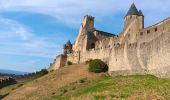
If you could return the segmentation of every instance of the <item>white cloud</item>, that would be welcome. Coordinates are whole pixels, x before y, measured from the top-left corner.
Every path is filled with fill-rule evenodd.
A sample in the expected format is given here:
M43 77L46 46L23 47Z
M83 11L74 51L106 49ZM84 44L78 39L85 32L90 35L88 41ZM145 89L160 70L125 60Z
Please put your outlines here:
M62 21L67 24L72 25L80 23L80 22L82 18L85 14L91 14L98 17L100 16L102 19L102 16L108 16L112 14L115 14L121 11L125 13L125 14L129 7L132 2L132 0L106 0L108 1L100 0L1 0L0 3L0 10L1 12L8 11L27 11L31 12L47 14L48 15L57 18L57 19ZM148 16L158 16L156 17L164 16L164 15L165 13L169 13L170 5L170 1L168 0L136 0L136 5L144 11L147 15ZM166 15L165 15L166 18L168 16ZM159 16L158 14L159 12Z
M52 37L46 38L37 36L33 33L30 32L32 31L25 26L13 20L4 18L0 18L0 26L1 24L0 31L0 54L5 54L22 55L33 56L44 57L48 57L52 58L58 53L61 53L61 48L60 46L56 47L58 46L52 42L48 39ZM58 52L57 51L58 49Z
M71 26L76 25L80 23L82 18L85 14L91 14L95 16L99 17L101 18L96 20L105 20L105 17L111 15L118 13L121 11L125 13L125 15L129 7L132 2L132 0L109 0L105 1L101 0L1 0L0 3L0 12L17 11L24 11L29 12L40 13L48 15L56 18L64 23L65 23ZM0 30L0 44L5 46L7 47L0 47L1 51L0 52L6 53L34 55L41 56L51 56L54 54L54 50L50 50L52 49L59 50L60 53L61 51L61 47L57 47L53 42L49 42L49 38L39 37L32 33L30 29L22 24L10 19L2 18L0 18L0 25L1 23ZM147 15L146 18L147 25L152 24L161 20L165 18L166 17L170 16L169 12L170 6L170 1L168 0L136 0L136 5L143 10L144 14Z
M3 39L4 37L8 37L8 38L16 36L19 37L24 40L27 39L28 35L29 35L26 29L22 27L25 25L22 25L13 20L4 18L0 18L1 27L0 28L0 38Z

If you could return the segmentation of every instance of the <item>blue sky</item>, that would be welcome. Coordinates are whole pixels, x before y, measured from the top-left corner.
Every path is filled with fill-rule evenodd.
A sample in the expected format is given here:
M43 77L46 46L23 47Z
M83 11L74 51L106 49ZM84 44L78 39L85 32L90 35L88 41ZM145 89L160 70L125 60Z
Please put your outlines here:
M29 72L39 70L42 68L47 68L49 65L58 54L62 53L62 48L64 43L69 40L73 42L79 30L80 25L82 22L84 15L91 15L95 17L95 27L100 30L109 32L117 34L121 32L123 28L123 20L133 0L106 0L108 1L100 0L0 0L0 69L8 69ZM136 7L142 10L145 17L145 27L149 26L169 17L170 17L170 0L135 0Z

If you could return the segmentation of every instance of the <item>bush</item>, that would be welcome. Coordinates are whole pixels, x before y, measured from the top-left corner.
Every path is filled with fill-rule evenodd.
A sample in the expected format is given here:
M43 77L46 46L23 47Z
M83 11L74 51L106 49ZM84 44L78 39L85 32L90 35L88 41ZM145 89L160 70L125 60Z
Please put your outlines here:
M41 71L37 72L36 73L37 76L40 77L45 75L49 73L48 72L47 69L42 69Z
M79 83L86 83L84 82L88 79L84 78L82 79L81 80L80 78Z
M72 65L72 63L73 62L69 61L68 60L67 65Z
M63 91L62 89L63 93L64 93L68 92L67 91L65 88Z
M25 84L20 84L16 87L20 87L24 85Z
M76 88L77 87L73 87L72 90L75 90Z
M92 60L91 58L90 60L88 60L84 63L89 64Z
M97 73L104 72L108 71L108 67L107 64L106 64L102 61L100 59L96 59L89 62L89 71L92 72Z
M53 72L55 70L50 70L50 72Z

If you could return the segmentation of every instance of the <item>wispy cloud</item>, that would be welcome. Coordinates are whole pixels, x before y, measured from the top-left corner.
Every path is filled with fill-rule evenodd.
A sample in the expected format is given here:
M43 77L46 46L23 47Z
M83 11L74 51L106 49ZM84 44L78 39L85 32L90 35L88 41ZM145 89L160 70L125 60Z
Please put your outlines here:
M29 56L33 57L52 58L58 54L62 52L62 45L68 37L75 38L74 34L68 34L71 32L67 30L63 31L69 33L67 34L65 33L60 36L57 33L54 37L51 33L46 33L46 37L41 35L41 33L35 33L35 31L27 25L17 20L4 17L1 16L1 14L5 13L18 12L31 13L40 14L52 17L58 21L60 21L59 24L61 23L77 29L82 21L84 15L88 14L96 17L97 23L101 22L95 26L102 26L102 29L107 29L112 30L115 23L117 30L121 30L123 22L123 15L126 15L128 9L132 2L132 0L75 0L0 0L0 50L0 55L7 55L11 57L11 55L20 55L24 56L24 58ZM158 22L170 16L169 10L170 8L170 0L135 0L136 6L144 12L145 18L146 26L148 26ZM14 62L14 65L8 65L10 66L14 66L19 69L20 68L16 66L22 65L21 66L28 65L32 67L28 70L32 70L34 65L41 66L41 61L35 61L35 59L30 58L28 62L21 64L19 60L18 63ZM33 26L31 27L37 26L42 23L35 24L34 26L34 22L31 22ZM117 22L121 19L117 17L122 17L122 22ZM44 61L45 65L49 65ZM4 60L2 56L0 59ZM7 61L4 65L9 62ZM106 20L109 21L110 22L106 22ZM15 57L11 60L15 59Z
M1 12L6 11L28 11L33 12L46 14L50 16L54 17L70 25L71 23L71 25L80 23L81 17L85 15L86 14L91 14L95 16L100 16L100 17L118 13L118 12L123 11L125 14L129 7L132 2L132 0L109 0L105 1L101 0L58 0L23 0L25 1L17 0L1 0L0 3L0 10ZM164 14L169 12L170 6L170 1L168 0L163 0L165 1L159 0L137 0L135 1L139 8L142 8L145 13L149 16L163 16ZM162 15L158 15L159 12Z
M1 39L12 38L10 37L14 38L12 37L18 37L24 40L27 39L27 38L29 34L27 30L23 27L25 25L22 25L13 20L5 18L0 18L1 27L0 28L0 37Z
M52 42L51 42L49 38L36 36L34 33L32 33L30 29L29 29L25 26L13 20L4 18L0 18L0 26L1 24L0 31L0 54L7 54L20 55L35 56L46 57L50 57L50 58L54 57L57 53L61 53L61 46L58 46ZM57 51L58 49L58 52Z

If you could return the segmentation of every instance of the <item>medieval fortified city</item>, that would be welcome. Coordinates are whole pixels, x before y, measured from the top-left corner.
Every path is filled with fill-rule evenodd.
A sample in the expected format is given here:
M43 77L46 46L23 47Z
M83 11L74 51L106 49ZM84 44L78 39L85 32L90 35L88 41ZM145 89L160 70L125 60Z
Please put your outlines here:
M135 0L132 4L132 0L57 0L0 0L0 42L0 100L170 100L170 18L165 18L170 16L169 10L170 8L170 0L154 0L154 2L146 0ZM83 21L80 26L80 19L84 16Z
M84 63L91 59L100 59L109 65L109 74L113 76L118 75L125 75L141 73L147 73L155 75L159 77L170 77L170 19L168 18L156 24L146 28L144 26L144 15L141 10L137 9L133 2L129 10L124 18L124 27L123 32L119 33L119 35L116 35L102 31L96 29L94 25L95 19L93 16L86 15L82 24L81 24L79 32L75 41L73 44L69 41L64 45L64 54L57 56L53 63L50 66L49 70L55 70L66 65L67 60L75 64Z

